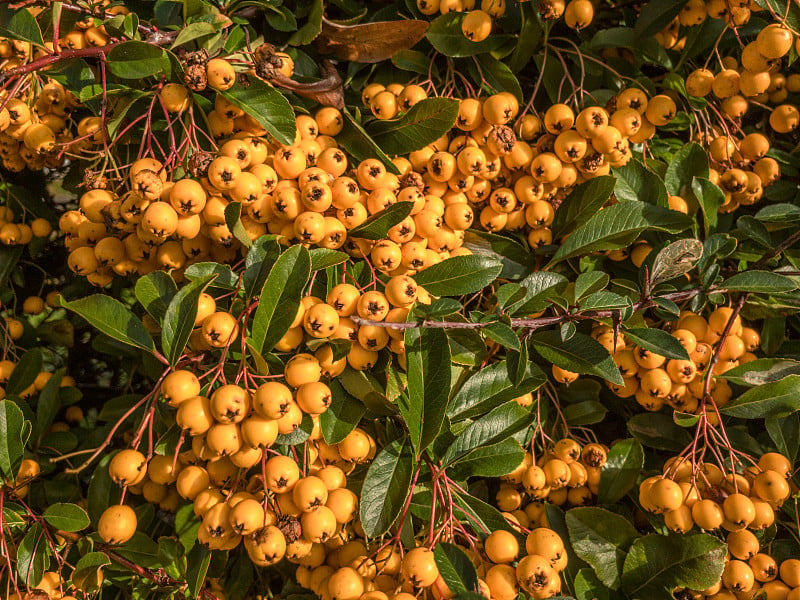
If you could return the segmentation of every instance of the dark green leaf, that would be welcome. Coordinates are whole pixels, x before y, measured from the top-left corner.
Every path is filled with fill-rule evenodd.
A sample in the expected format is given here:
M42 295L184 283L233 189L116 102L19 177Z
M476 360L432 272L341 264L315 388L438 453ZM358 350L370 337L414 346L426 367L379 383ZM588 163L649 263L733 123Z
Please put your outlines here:
M81 557L78 561L72 574L72 582L81 589L87 592L98 591L103 582L102 568L112 563L106 554L102 552L89 552Z
M295 116L291 105L284 95L274 87L256 78L250 78L247 88L238 82L230 89L218 92L233 104L244 110L251 116L279 142L285 145L291 145L294 141L296 131Z
M683 360L689 360L689 356L686 350L677 339L664 330L652 328L638 328L636 329L626 329L624 332L626 337L631 341L639 346L656 354L670 359Z
M232 234L243 246L247 248L251 247L252 242L241 221L242 203L233 201L229 203L224 210L225 223Z
M427 39L436 50L449 57L461 57L472 56L493 50L501 45L504 41L504 35L491 35L486 40L479 42L472 42L465 37L461 28L461 23L466 13L452 11L438 17L432 21L426 35Z
M582 273L576 278L574 285L574 296L576 301L579 301L590 294L604 289L610 281L609 275L599 271L590 271L592 272Z
M154 76L163 73L169 77L171 70L171 62L167 52L158 46L141 41L125 41L112 48L107 57L108 68L117 77L128 80L140 80L150 76Z
M16 267L20 257L21 257L24 246L20 245L8 246L2 245L0 248L0 291L2 291L6 283Z
M432 295L437 296L458 296L477 292L494 281L502 269L502 263L489 257L468 255L452 257L425 269L414 275L414 280Z
M403 201L390 205L385 209L367 219L364 223L354 228L347 233L349 237L373 240L386 239L389 230L410 215L414 207L414 202Z
M600 479L598 497L599 504L613 503L624 497L637 481L644 465L644 453L641 443L635 439L627 439L614 444L609 450L606 464L603 466Z
M619 370L608 351L598 342L587 335L578 333L568 340L563 342L559 333L555 331L545 331L532 335L530 339L536 352L546 360L565 370L576 373L596 375L612 383L623 384L623 380Z
M254 318L251 325L251 336L254 348L259 352L270 351L288 330L296 315L302 294L311 273L311 261L309 251L299 244L285 251L274 264L263 286Z
M736 274L724 281L720 286L727 291L733 291L757 293L774 294L788 292L797 289L797 284L790 278L779 274L767 271L747 271Z
M471 495L453 492L453 501L454 507L458 510L454 513L458 516L463 515L468 515L468 519L477 523L486 536L489 532L500 529L511 532L524 544L524 540L516 529L512 527L501 513L494 507Z
M726 544L711 535L699 533L664 535L653 534L637 539L630 548L624 566L622 577L623 590L632 598L668 598L676 587L684 587L692 589L704 589L718 582L723 570L726 554Z
M516 73L522 70L528 63L535 53L539 46L543 32L542 24L537 11L533 5L529 3L519 3L521 23L520 31L516 47L515 47L508 64L512 72Z
M111 478L108 471L108 464L113 456L113 454L106 454L95 469L90 480L87 496L88 504L87 509L92 522L96 527L100 517L107 507L119 503L121 495L120 487Z
M619 185L613 176L607 175L594 178L580 184L566 197L556 213L552 226L553 238L560 238L582 225L595 215L608 200L615 188L615 184Z
M621 582L620 578L628 549L639 534L629 520L619 515L598 507L581 507L570 510L566 513L566 523L569 531L570 541L575 553L591 566L602 583L613 590L619 589Z
M652 205L664 207L668 207L668 194L665 184L659 176L635 158L625 165L613 170L617 178L614 190L617 199L628 201L641 201Z
M509 351L507 354L507 372L512 383L516 386L520 385L525 378L529 360L529 352L527 343L522 342L519 351Z
M84 509L74 504L66 503L57 503L47 507L43 515L44 519L52 526L58 529L71 532L81 531L90 525L90 520L88 515Z
M455 478L459 480L466 479L470 477L501 477L510 473L520 466L524 460L525 452L516 439L510 438L489 446L483 446L470 451L453 462L452 469Z
M126 344L151 352L155 351L155 345L150 335L142 323L131 311L118 301L108 296L97 294L69 302L60 297L61 306L76 313L82 317L94 327L109 336Z
M513 329L507 324L500 322L495 322L487 325L482 331L487 338L492 340L504 347L513 350L519 350L520 346L520 342L519 338Z
M13 369L4 387L7 394L12 395L18 395L31 385L42 370L43 362L43 358L42 351L36 347L25 352Z
M529 274L535 269L535 262L534 257L530 250L514 239L505 236L477 230L468 230L465 235L464 246L475 255L488 257L502 262L502 270L498 276L499 278L516 280Z
M450 543L443 542L437 544L434 548L435 561L441 576L450 591L456 594L468 591L478 592L478 574L469 556L458 546Z
M574 592L576 600L612 600L611 591L606 587L602 583L597 577L593 570L588 568L583 568L577 573L574 583Z
M745 215L738 218L736 222L737 228L749 238L763 247L767 249L772 249L774 245L770 233L765 225L750 215Z
M424 53L413 50L403 49L394 53L391 58L391 62L398 68L423 75L427 74L430 65L430 61Z
M137 280L135 286L135 294L138 301L157 322L161 323L167 311L167 307L174 296L177 292L177 286L173 278L164 271L157 270L147 274Z
M260 292L269 273L275 261L278 257L280 253L280 247L275 239L269 236L260 236L248 250L245 260L245 270L242 279L243 283L248 299Z
M211 552L201 544L197 544L187 553L187 581L188 591L192 597L197 597L205 584L205 580L212 556Z
M800 221L800 206L784 203L780 203L766 206L761 209L756 213L755 218L761 221L769 223L790 223Z
M24 447L23 431L25 421L23 413L18 406L8 399L0 400L0 474L6 482L14 482L21 463L23 459Z
M516 386L509 380L506 361L502 360L476 371L470 376L453 397L448 410L448 415L452 421L458 421L486 413L493 409L529 392L536 390L547 382L544 373L532 362L528 363L525 377L521 383Z
M474 60L479 68L479 78L482 77L486 85L493 89L496 93L503 92L508 92L514 95L518 102L523 105L523 94L519 83L509 67L504 63L495 58L490 54L486 53L475 55Z
M566 259L596 251L618 249L629 245L638 238L641 233L649 229L677 233L690 227L692 223L691 218L679 212L637 201L629 201L616 204L603 209L574 231L560 247L551 261L551 265Z
M800 410L800 375L791 374L779 381L770 382L751 389L720 409L723 414L746 419L761 419L769 417L784 417Z
M446 419L451 378L449 347L446 334L443 329L432 329L412 328L405 331L405 341L408 381L408 390L407 399L401 396L400 409L409 431L411 442L418 456L436 439Z
M161 337L162 345L165 356L173 368L177 364L183 353L193 329L197 314L199 298L214 276L212 275L192 282L181 288L170 302L164 319Z
M289 44L296 46L303 46L312 42L320 33L322 29L322 19L324 11L324 7L323 0L312 0L310 11L308 15L308 19L302 27L290 37Z
M459 112L459 101L451 98L427 98L417 103L399 119L373 122L368 130L377 145L390 155L403 155L420 149L433 142L449 131L455 122Z
M607 412L607 410L603 404L596 400L587 400L574 404L570 404L562 408L563 415L569 426L584 426L598 423L603 420Z
M327 444L335 444L341 442L358 424L366 411L364 404L346 392L338 380L334 379L329 382L332 398L330 406L319 418L321 431Z
M215 34L217 30L211 23L203 22L195 22L187 25L182 29L179 32L171 46L172 50L191 41L207 36Z
M12 9L6 6L0 7L0 34L4 37L25 41L40 47L44 47L44 42L41 30L33 14L25 8L20 8Z
M664 180L670 194L684 197L694 178L708 179L709 173L708 152L696 143L690 143L678 150L668 165Z
M521 430L531 423L533 416L530 410L524 408L514 401L510 401L492 410L482 417L473 422L465 429L459 435L447 450L442 459L443 464L446 465L459 459L470 451L483 446L491 446Z
M362 525L367 536L372 537L385 533L397 519L404 506L409 493L415 464L411 445L404 439L390 443L376 455L365 476L360 498L360 517Z
M310 251L311 261L311 268L312 272L319 271L346 262L349 257L346 253L334 250L323 248L315 248Z
M62 367L53 373L39 394L36 411L36 428L39 440L44 436L54 419L61 406L59 395L61 383L66 372L66 368Z
M16 566L17 574L21 578L20 585L33 588L40 582L49 561L49 547L41 524L35 523L30 528L17 547Z
M800 414L794 413L785 417L773 417L765 419L765 427L778 452L787 457L792 464L795 462L800 444Z
M715 184L709 180L703 177L693 177L691 181L691 189L694 195L697 200L703 215L704 227L706 234L713 232L716 228L718 220L718 210L725 202L724 192Z
M339 145L358 162L362 161L369 158L375 158L381 161L388 171L396 174L400 173L390 159L364 130L348 110L344 109L342 113L344 120L343 129L336 138Z
M651 448L676 452L683 450L691 441L691 436L686 430L675 424L669 415L658 413L640 413L628 419L627 426L628 432L643 444Z
M214 262L199 262L191 265L186 269L185 274L186 279L193 281L213 277L208 287L230 290L236 289L240 278L232 270L230 266L221 264Z

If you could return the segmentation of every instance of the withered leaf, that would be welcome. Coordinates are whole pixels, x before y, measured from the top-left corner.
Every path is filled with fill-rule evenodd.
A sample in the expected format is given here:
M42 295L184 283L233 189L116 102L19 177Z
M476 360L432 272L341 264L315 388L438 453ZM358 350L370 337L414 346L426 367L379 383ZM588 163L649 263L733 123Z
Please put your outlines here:
M388 59L397 51L410 48L423 38L429 25L426 21L412 20L385 21L352 25L341 25L323 18L322 31L316 41L318 49L321 53L334 53L339 59L364 63L375 63Z

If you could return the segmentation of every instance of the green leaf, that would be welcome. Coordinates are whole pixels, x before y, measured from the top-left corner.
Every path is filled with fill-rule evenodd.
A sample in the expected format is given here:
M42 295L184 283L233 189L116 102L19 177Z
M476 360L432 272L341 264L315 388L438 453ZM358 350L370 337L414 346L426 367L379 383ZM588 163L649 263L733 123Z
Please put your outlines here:
M23 252L24 245L4 246L0 246L0 291L2 291L6 283L13 272Z
M256 78L250 78L247 88L238 82L228 90L216 92L246 112L271 134L280 144L291 145L294 141L296 131L295 116L291 105L284 95L272 86Z
M121 496L121 488L111 478L108 471L108 464L113 456L113 454L106 454L95 469L90 480L87 496L88 503L87 507L88 513L93 523L96 527L100 517L107 507L119 503Z
M387 532L400 514L411 491L410 487L415 465L412 449L405 439L400 439L389 444L377 454L366 473L360 496L360 517L363 529L368 537L374 537Z
M403 155L420 149L433 142L449 131L455 123L459 109L459 101L451 98L427 98L417 103L406 113L398 119L372 122L368 129L376 144L385 152L390 155Z
M11 9L4 5L0 10L0 35L14 39L25 41L40 47L44 47L44 42L41 30L33 14L24 8Z
M598 212L611 196L617 183L614 177L609 175L605 175L594 178L582 183L569 193L557 210L551 227L554 239L561 238L586 222Z
M800 221L800 206L784 203L778 203L765 206L756 213L755 218L763 222L770 223L790 223Z
M502 92L508 92L514 95L521 106L523 103L523 94L519 82L508 66L495 58L491 54L485 53L476 55L473 59L479 68L477 80L482 77L485 85L487 85L497 93Z
M574 296L576 301L579 301L585 297L593 293L604 289L610 283L610 278L608 274L598 271L592 271L585 273L581 273L576 279L574 285Z
M108 296L96 294L67 302L60 296L60 305L80 315L94 327L112 338L129 345L151 352L155 352L155 345L150 335L142 323L131 311L118 301Z
M612 600L611 591L606 587L602 583L597 577L593 570L588 568L579 570L574 581L574 592L576 600Z
M342 113L344 121L342 131L336 137L337 143L352 157L358 162L362 161L369 158L374 158L380 160L386 167L388 171L399 175L399 171L392 161L364 130L349 111L346 108Z
M718 376L738 385L747 386L757 386L780 381L786 377L795 374L800 375L800 361L778 358L761 358L740 365Z
M787 457L792 464L795 462L800 444L800 414L796 413L785 417L771 417L765 419L765 427L777 450L782 454Z
M500 322L495 322L487 325L481 330L485 337L494 341L506 348L517 351L520 347L520 342L519 338L513 329L507 324Z
M141 41L124 41L111 49L107 56L107 64L110 71L119 78L129 80L139 80L165 73L169 79L171 69L171 62L168 53L158 46Z
M536 271L524 278L519 284L527 290L526 296L523 301L513 307L513 316L528 315L542 310L549 306L549 300L557 296L564 291L567 286L568 281L563 275L545 271Z
M252 244L251 240L241 221L242 203L234 201L225 206L224 213L225 223L232 234L245 248L250 248Z
M712 233L716 229L719 212L719 207L725 204L725 193L714 183L703 177L692 177L692 191L700 206L700 210L703 214L703 224L706 234Z
M45 537L43 527L38 523L34 523L19 543L17 547L16 566L17 574L21 578L20 585L24 584L32 588L41 580L49 561L49 547Z
M185 25L180 31L171 46L172 50L173 49L199 38L215 34L217 31L216 27L210 23L206 22L196 22Z
M327 410L321 414L319 418L321 431L325 440L329 444L335 444L341 442L358 424L366 412L366 408L363 403L346 392L341 384L337 379L333 379L328 384L331 391L332 400Z
M678 15L685 4L685 0L660 0L656 2L648 2L643 6L636 23L635 29L637 38L642 39L649 38L663 29Z
M478 592L478 574L470 558L459 546L441 541L434 548L434 556L440 575L451 592L455 594L471 591Z
M52 423L58 411L61 407L61 403L59 395L61 383L66 372L66 368L62 367L53 373L39 394L36 410L36 428L39 442L45 434Z
M323 270L327 268L341 264L347 261L349 257L346 253L334 250L323 248L315 248L310 251L311 261L311 268L312 272Z
M658 284L678 277L690 271L701 257L704 249L703 243L696 239L689 238L673 242L658 252L653 262L650 272L650 283L653 288Z
M477 523L484 536L492 531L500 529L513 533L524 546L524 539L517 530L512 527L498 509L484 502L475 496L453 492L453 506L458 509L455 515L468 515L468 519Z
M644 465L644 453L641 443L635 439L627 439L614 444L609 450L606 463L602 469L600 479L598 497L598 504L608 504L616 502L625 496L630 489L635 485Z
M510 473L524 461L525 451L516 439L510 438L489 446L483 446L470 451L453 462L452 469L454 478L458 480L466 479L470 477L501 477Z
M627 420L627 428L630 434L643 444L651 448L676 452L681 452L692 439L688 432L674 423L672 418L668 415L659 413L639 413Z
M689 360L689 356L686 350L676 338L664 330L651 328L624 329L625 336L631 341L639 346L656 354L670 359L683 360Z
M573 426L584 426L599 423L604 419L608 411L603 404L596 400L587 400L567 405L562 408L563 415L568 425Z
M567 341L563 341L558 331L544 331L530 336L533 347L543 358L563 369L576 373L596 375L612 383L623 384L623 380L619 370L608 351L598 342L585 334L577 333Z
M427 74L430 62L427 56L423 53L418 51L406 49L402 49L394 53L391 58L392 64L400 69L424 75Z
M187 590L193 598L198 597L205 583L206 575L209 568L212 555L211 551L200 544L195 544L187 554L187 571L186 575L187 585Z
M10 400L0 400L0 474L6 482L14 482L23 459L25 442L23 433L25 421L24 415L19 407Z
M157 270L143 276L136 281L135 288L135 294L138 301L157 322L161 323L167 311L167 307L177 292L177 286L173 278L164 271Z
M629 245L638 238L641 233L649 229L673 233L677 233L691 227L692 219L686 215L664 208L637 201L630 201L616 204L603 209L584 224L576 229L559 248L550 263L552 265L566 259L596 251L618 249Z
M617 178L615 190L616 199L627 201L641 201L652 205L664 207L668 207L668 194L665 184L659 176L635 158L625 165L614 169L614 174Z
M505 404L509 401L541 387L546 381L546 376L534 363L529 362L527 366L525 376L519 385L514 385L508 377L507 364L504 359L476 371L470 376L453 397L448 410L448 416L453 422L484 414L494 408Z
M581 507L570 510L566 513L566 522L569 532L570 541L576 554L591 566L602 583L613 590L619 589L621 582L620 578L627 554L627 550L638 536L638 533L629 520L619 515L598 507Z
M797 289L797 284L790 278L779 274L767 271L745 271L737 274L724 281L720 287L728 291L733 291L772 294L788 292Z
M690 143L685 145L675 153L674 157L669 163L664 177L664 181L670 194L684 197L692 184L693 178L702 178L707 180L709 173L708 152L696 143ZM650 3L655 5L660 3Z
M251 325L251 336L254 348L260 353L271 350L288 330L296 315L302 295L311 272L311 261L309 251L301 245L295 245L284 252L275 262L263 286L254 318Z
M791 374L781 380L768 383L752 388L731 402L720 409L721 414L748 419L761 419L769 417L784 417L800 410L800 375Z
M385 239L390 229L402 221L411 214L414 207L414 203L409 201L403 201L390 205L385 209L373 215L361 224L348 231L348 237L375 240Z
M449 447L442 458L442 462L445 466L457 460L476 448L493 445L509 437L529 425L533 421L533 416L530 410L524 408L514 401L510 401L492 410L485 415L473 422L463 430Z
M41 350L37 348L33 348L24 353L12 371L5 386L5 392L10 395L18 395L31 385L42 370L43 362L43 355Z
M310 10L308 14L308 19L302 27L290 37L288 43L295 46L303 46L309 44L321 33L324 8L323 0L312 0Z
M418 457L436 439L445 421L450 389L451 370L449 345L445 331L441 329L410 328L405 331L405 341L408 383L407 399L403 395L399 400L399 407L408 428L412 444Z
M90 520L88 515L84 509L74 504L68 503L57 503L47 507L43 515L44 519L52 526L58 529L71 532L81 531L90 525Z
M519 6L521 23L517 44L508 62L510 69L515 73L519 72L527 65L534 54L539 48L543 31L542 24L538 12L532 4L521 3Z
M535 269L535 258L527 247L523 246L519 241L505 236L477 230L468 230L465 234L464 247L468 248L474 255L485 256L502 262L503 268L498 276L499 278L516 280L529 274Z
M245 269L242 279L243 284L248 300L261 290L273 264L280 254L281 249L277 242L274 238L265 235L258 238L248 250L245 259ZM218 278L215 283L220 280Z
M186 285L178 291L170 302L164 318L161 340L164 353L170 365L174 368L180 359L192 332L197 315L199 298L214 276L208 276L201 279L196 280Z
M770 232L764 224L753 217L748 215L745 215L738 218L736 222L737 228L748 238L759 244L764 248L768 249L772 249L774 245L771 238Z
M588 566L575 552L569 539L569 532L566 524L565 513L560 507L546 502L545 507L545 513L546 521L543 525L555 531L561 538L564 544L568 559L566 568L564 571L564 578L568 585L569 585L579 570Z
M229 265L220 264L215 262L199 262L191 265L183 272L187 280L194 281L207 278L212 278L209 287L214 288L230 290L236 289L239 282L239 277L234 273Z
M427 39L438 52L450 57L466 57L488 52L499 47L505 40L503 35L492 35L480 42L472 42L465 37L461 28L461 23L466 13L452 11L442 15L433 20L426 34Z
M89 552L81 557L78 561L72 574L72 582L81 589L87 592L91 592L99 590L103 582L103 577L101 572L103 567L112 563L106 554L102 552Z
M664 535L653 534L637 539L630 548L624 566L622 577L623 590L632 598L665 598L670 596L674 588L681 587L700 590L718 583L723 570L726 553L726 544L711 535L699 533Z
M416 282L427 290L432 296L458 296L477 292L491 283L498 275L502 269L502 263L492 258L481 256L468 255L452 257L429 267L419 272L413 276Z

